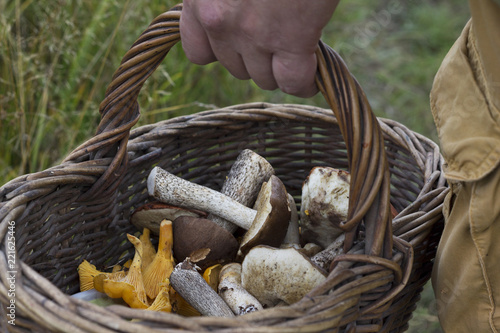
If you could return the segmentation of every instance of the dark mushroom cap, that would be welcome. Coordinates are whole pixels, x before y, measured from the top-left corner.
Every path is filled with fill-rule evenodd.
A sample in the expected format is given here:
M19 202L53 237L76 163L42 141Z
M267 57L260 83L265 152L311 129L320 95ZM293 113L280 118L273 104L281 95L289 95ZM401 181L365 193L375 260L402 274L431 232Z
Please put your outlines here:
M243 258L250 249L257 245L267 245L277 247L282 243L287 231L291 213L288 203L288 199L286 189L284 185L279 178L273 175L268 182L264 183L254 206L257 214L251 226L243 238L240 247L239 256Z
M135 225L138 229L147 228L154 234L159 235L159 229L161 221L165 219L173 221L180 216L185 216L206 217L207 213L200 211L178 207L159 202L149 202L137 208L133 213L131 217L131 223Z
M173 250L174 257L178 262L182 262L186 257L190 257L192 253L201 249L210 249L205 258L195 263L203 269L218 263L226 263L234 260L239 246L238 242L234 236L226 230L210 220L188 216L180 216L173 221L173 237L174 241Z

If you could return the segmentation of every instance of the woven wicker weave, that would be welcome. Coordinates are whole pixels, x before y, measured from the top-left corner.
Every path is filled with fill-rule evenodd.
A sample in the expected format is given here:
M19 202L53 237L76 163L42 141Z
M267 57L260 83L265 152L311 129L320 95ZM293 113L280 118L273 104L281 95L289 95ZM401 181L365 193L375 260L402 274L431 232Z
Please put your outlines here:
M178 6L158 17L130 49L113 78L101 107L102 119L95 136L73 151L61 164L41 172L20 176L0 188L0 299L2 304L0 330L16 332L143 332L147 326L148 332L209 331L262 332L400 332L405 330L424 284L428 281L443 222L441 208L447 189L441 170L442 159L437 144L393 121L375 118L361 89L338 56L324 44L318 49L319 71L317 83L333 110L301 105L246 104L180 117L131 130L140 115L136 99L143 83L179 39L178 24L182 6ZM268 159L288 190L299 202L302 183L312 167L322 165L351 170L350 216L345 223L347 254L340 256L326 281L296 304L261 311L235 318L196 317L187 319L178 315L131 309L121 306L103 308L68 296L79 291L77 267L84 258L101 268L117 262L124 252L134 253L124 235L138 231L129 222L131 211L149 200L145 181L152 167L157 165L184 178L219 190L226 174L241 150L251 149ZM16 327L4 322L12 298L16 305ZM9 247L9 226L15 225L15 254ZM400 214L391 222L389 202ZM13 275L15 279L15 298L9 295Z

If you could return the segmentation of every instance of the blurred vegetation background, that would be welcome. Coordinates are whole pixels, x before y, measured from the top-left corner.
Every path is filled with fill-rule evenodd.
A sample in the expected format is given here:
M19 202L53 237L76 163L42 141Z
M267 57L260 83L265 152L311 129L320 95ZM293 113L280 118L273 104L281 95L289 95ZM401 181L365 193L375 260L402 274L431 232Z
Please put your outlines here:
M167 0L36 0L0 0L0 185L19 175L42 170L57 163L81 142L92 137L99 121L98 107L114 72L124 54L153 18L178 2ZM388 0L377 1L361 0L343 0L324 33L323 40L341 54L367 94L375 113L380 117L391 118L436 141L437 137L429 107L428 97L434 76L443 58L469 18L468 3L463 0L436 1ZM251 82L234 80L220 65L196 66L187 62L178 44L144 87L140 96L141 118L138 126L201 110L254 101L265 101L275 103L300 103L327 107L320 94L310 99L300 99L277 92L262 91ZM411 322L410 332L441 332L437 321L431 287L427 287Z

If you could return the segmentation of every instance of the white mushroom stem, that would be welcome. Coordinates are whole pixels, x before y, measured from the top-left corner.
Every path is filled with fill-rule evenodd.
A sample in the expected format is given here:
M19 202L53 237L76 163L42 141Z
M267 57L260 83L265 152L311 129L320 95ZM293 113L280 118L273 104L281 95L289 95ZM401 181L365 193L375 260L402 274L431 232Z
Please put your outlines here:
M164 170L159 167L155 167L151 172L147 181L148 191L150 195L163 202L178 206L201 210L221 217L229 221L246 230L249 229L257 213L258 212L243 205L223 194L219 192L203 186L188 181L174 175Z
M300 247L300 238L298 218L298 212L296 204L294 199L292 195L288 194L288 203L291 213L290 221L288 227L287 232L283 241L283 244L292 244L296 245Z
M218 288L219 294L222 298L236 315L241 315L263 309L263 307L258 300L242 287L241 282L241 264L237 263L230 263L223 267L220 273L220 280Z
M176 266L169 279L172 286L186 301L203 315L221 317L230 317L234 316L233 312L221 297L210 286L197 271L194 264L191 263L188 257L186 260Z
M268 180L274 173L272 166L266 159L249 149L246 149L241 152L231 168L221 189L221 193L224 194L243 205L249 207L253 206L256 199L261 188L262 183ZM208 219L214 222L230 232L233 233L237 230L237 226L223 218L214 214L209 214Z

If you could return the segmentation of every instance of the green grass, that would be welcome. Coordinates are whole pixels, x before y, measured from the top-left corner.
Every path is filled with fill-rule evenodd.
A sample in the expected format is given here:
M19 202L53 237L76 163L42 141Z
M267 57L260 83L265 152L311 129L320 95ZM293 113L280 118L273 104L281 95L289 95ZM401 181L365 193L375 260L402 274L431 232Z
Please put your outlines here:
M129 47L155 16L177 3L169 0L132 1L102 0L0 0L0 185L22 174L39 171L57 163L80 143L92 136L99 121L98 107L113 73ZM428 100L433 77L442 59L460 32L469 15L466 1L456 0L444 2L432 0L416 1L390 0L377 1L359 0L343 0L322 38L343 56L351 70L363 87L377 115L393 119L432 139L437 140ZM201 67L190 64L184 57L180 46L176 46L154 75L145 85L139 98L142 116L138 126L205 109L255 101L264 101L276 103L303 103L327 107L320 94L310 99L300 99L277 92L261 91L252 82L236 80L217 64ZM428 287L412 322L411 332L440 332L436 318L432 313L432 293Z

